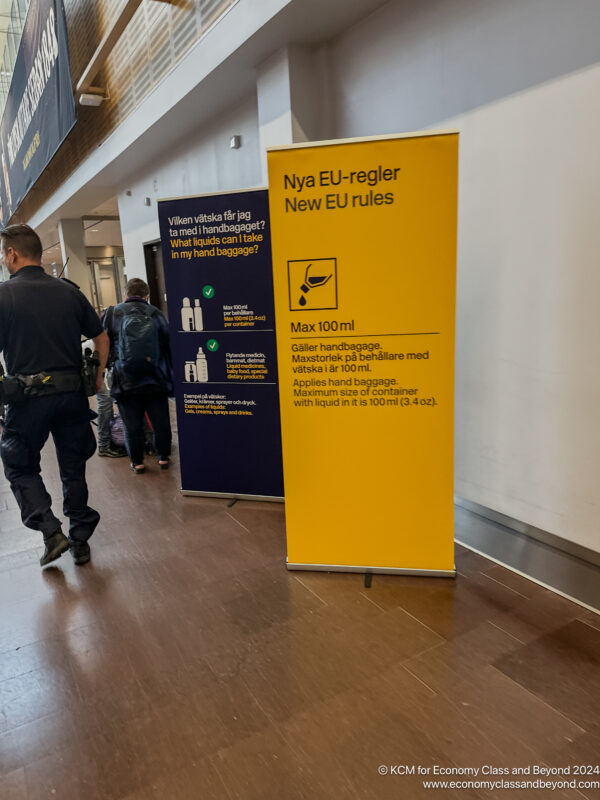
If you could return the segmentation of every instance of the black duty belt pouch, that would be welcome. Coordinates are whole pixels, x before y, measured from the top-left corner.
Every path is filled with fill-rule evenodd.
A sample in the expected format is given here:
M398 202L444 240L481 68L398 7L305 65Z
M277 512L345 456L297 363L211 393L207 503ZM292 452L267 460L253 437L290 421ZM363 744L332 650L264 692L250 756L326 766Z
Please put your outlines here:
M83 365L81 373L81 378L86 396L90 397L96 394L97 390L96 385L98 373L98 369L100 365L99 353L95 350L92 354L87 350L83 358Z
M14 376L0 375L0 405L22 402L25 399L24 388L21 382Z

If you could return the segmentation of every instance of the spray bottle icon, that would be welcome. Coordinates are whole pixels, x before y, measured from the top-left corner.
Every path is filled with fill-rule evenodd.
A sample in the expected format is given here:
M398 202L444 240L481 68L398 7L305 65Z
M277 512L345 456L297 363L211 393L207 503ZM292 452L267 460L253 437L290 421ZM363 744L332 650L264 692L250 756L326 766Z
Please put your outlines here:
M201 331L204 329L202 308L199 299L194 299L194 305L192 308L190 298L184 297L182 301L181 315L182 327L182 331L186 332L197 331Z
M190 304L190 299L187 297L183 297L181 312L182 328L183 331L192 331L194 328L194 312Z
M195 299L193 313L194 311L194 327L196 331L201 331L204 329L203 320L203 314L199 299Z

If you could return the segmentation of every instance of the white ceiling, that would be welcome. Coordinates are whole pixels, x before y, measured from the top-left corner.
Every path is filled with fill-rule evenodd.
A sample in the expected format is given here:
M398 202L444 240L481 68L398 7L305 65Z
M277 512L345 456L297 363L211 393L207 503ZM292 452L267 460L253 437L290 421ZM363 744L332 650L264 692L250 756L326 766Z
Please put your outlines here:
M86 230L85 242L87 246L122 246L122 239L119 221L105 220L99 225L93 224L95 217L119 217L118 202L116 197L112 197L102 203L90 209L89 213L86 211L83 223ZM50 249L59 243L58 229L55 225L43 231L38 231L42 240L44 250Z
M119 214L117 197L113 197L98 205L91 209L90 213L90 217L94 215L105 216L118 216Z
M84 231L84 241L86 247L122 247L122 237L119 219L94 219L92 214L83 219ZM44 247L43 264L49 266L53 262L60 263L62 258L58 232L57 228L53 228L43 242ZM102 205L102 213L108 216L117 216L112 213L116 207L116 197L114 201L110 201Z
M122 247L122 238L120 224L119 220L106 220L96 221L89 219L84 220L85 234L85 243L87 247L104 247L109 246L118 247Z

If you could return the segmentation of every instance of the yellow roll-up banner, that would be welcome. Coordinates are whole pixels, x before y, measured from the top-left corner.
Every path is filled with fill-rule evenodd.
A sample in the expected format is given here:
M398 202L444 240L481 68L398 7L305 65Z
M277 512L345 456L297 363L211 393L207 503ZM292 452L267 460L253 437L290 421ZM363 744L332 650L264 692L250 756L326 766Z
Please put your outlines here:
M268 163L289 568L413 572L454 575L453 520L453 438L454 336L457 214L458 133L428 133L315 143L269 149Z

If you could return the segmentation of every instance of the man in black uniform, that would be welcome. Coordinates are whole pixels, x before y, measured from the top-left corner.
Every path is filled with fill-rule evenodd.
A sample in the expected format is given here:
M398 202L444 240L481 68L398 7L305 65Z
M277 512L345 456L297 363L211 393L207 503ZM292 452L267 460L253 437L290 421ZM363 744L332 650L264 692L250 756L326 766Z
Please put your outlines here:
M93 340L100 357L97 380L99 390L108 352L109 340L94 309L85 297L74 285L47 275L41 266L42 248L38 235L28 225L10 225L0 232L0 253L12 277L0 286L0 347L6 364L5 395L10 384L16 391L11 390L0 447L5 474L21 510L22 522L28 527L42 532L46 549L39 563L44 566L58 558L70 547L76 565L90 560L89 539L99 521L99 513L88 506L88 491L85 478L85 461L94 454L96 443L91 427L89 405L81 380L82 357L81 344L82 335ZM69 539L62 533L61 523L51 510L51 500L40 475L40 452L51 432L54 440L63 488L63 512L70 520Z

